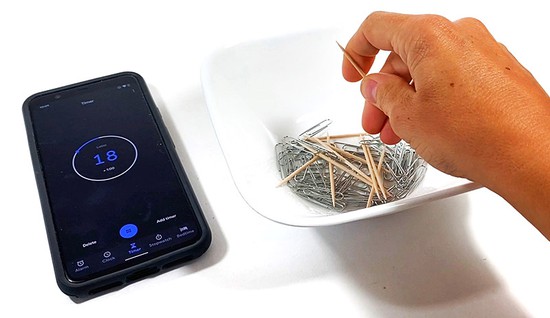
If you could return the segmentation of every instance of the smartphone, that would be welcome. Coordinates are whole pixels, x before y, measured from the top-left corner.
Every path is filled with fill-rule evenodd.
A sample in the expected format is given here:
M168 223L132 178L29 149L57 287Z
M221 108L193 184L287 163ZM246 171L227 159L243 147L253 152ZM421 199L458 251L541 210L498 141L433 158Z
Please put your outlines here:
M210 245L211 233L168 131L142 77L134 72L123 72L35 94L24 101L23 112L31 155L57 283L61 290L75 300L85 300L125 286L140 279L163 272L202 255Z

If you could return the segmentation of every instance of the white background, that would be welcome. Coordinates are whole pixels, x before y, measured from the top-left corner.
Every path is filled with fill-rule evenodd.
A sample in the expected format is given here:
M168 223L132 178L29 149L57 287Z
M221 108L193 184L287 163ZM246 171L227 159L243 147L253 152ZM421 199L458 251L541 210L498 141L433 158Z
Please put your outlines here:
M375 9L412 13L439 13L453 20L466 16L478 17L539 80L548 92L550 81L547 58L549 21L541 1L335 1L225 1L203 0L174 2L154 1L21 1L1 2L0 11L1 165L2 208L0 226L1 262L0 317L28 317L34 313L64 317L138 317L155 316L206 317L237 316L252 317L315 316L319 317L484 316L495 317L550 316L550 243L505 202L486 189L435 202L396 214L337 226L318 228L295 228L274 223L258 215L241 198L232 181L209 119L200 84L200 64L215 49L241 42L325 27L338 27L353 32L366 16ZM21 114L21 106L25 98L36 92L125 70L139 72L148 83L171 132L213 232L213 244L204 256L188 265L157 277L139 282L121 290L77 305L59 291L55 282Z

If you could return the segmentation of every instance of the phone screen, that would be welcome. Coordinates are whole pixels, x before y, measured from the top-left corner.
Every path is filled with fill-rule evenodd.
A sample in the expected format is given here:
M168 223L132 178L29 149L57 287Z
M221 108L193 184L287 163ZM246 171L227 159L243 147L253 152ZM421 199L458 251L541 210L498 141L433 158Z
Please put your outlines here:
M153 113L154 105L150 105L138 80L132 76L128 75L95 82L36 97L28 103L38 155L41 165L63 266L68 280L76 282L85 281L153 258L160 255L192 244L201 237L201 230L183 185L167 147L172 147L171 142L163 136Z

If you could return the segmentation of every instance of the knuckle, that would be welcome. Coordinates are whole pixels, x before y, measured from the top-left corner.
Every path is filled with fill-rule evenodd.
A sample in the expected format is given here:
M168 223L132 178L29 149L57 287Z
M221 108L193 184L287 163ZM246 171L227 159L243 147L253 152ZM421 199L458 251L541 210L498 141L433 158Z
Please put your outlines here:
M411 21L411 25L407 28L414 30L411 34L414 34L410 38L407 49L410 54L407 54L408 59L407 63L411 68L415 68L428 57L431 56L438 47L438 43L446 32L447 34L453 23L441 16L437 15L422 15Z
M480 30L485 30L486 28L484 24L478 19L471 17L464 17L466 18L462 18L456 21L455 24L459 25L463 26L462 25L472 28Z
M428 41L432 41L436 40L442 36L440 35L446 33L453 27L453 23L445 17L437 15L422 15L418 17L417 21L413 21L416 28L417 33L423 37Z
M464 47L467 43L467 35L471 33L484 32L488 32L482 22L474 18L466 18L453 22L443 16L435 15L421 15L409 26L413 31L408 45L410 54L407 63L411 68L415 68L429 58L440 55L450 48L455 48Z
M432 30L451 24L451 21L441 15L427 14L428 15L423 15L419 16L420 21L419 25L427 29L432 29Z
M368 13L366 20L367 18L367 20L380 15L384 14L384 12L380 11L374 11L369 14Z

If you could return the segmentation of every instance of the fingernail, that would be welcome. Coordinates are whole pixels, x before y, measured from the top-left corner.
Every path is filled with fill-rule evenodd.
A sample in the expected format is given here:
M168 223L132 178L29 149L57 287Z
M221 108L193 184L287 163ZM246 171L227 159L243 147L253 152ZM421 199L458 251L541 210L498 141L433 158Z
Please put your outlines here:
M376 104L376 95L377 87L378 83L375 81L371 79L366 79L364 84L362 87L362 94L367 101L373 104Z

